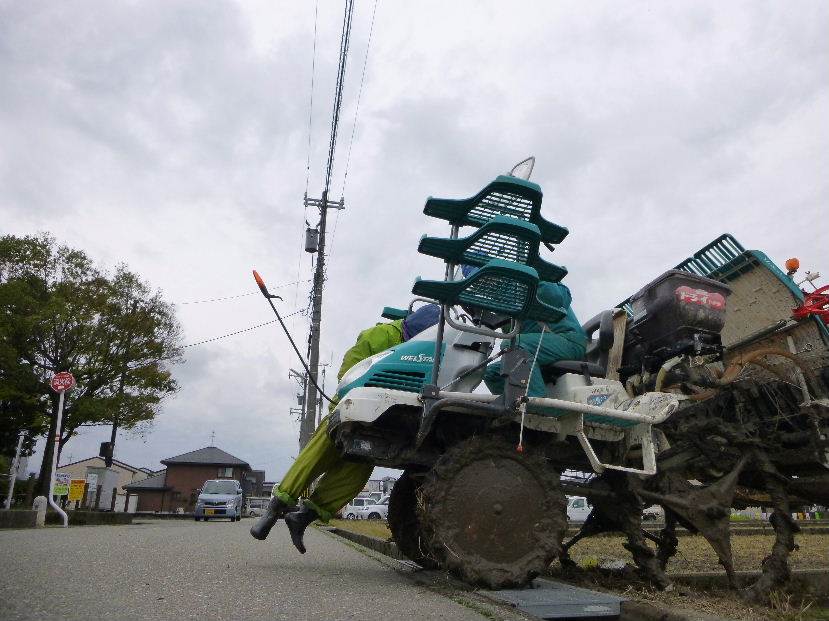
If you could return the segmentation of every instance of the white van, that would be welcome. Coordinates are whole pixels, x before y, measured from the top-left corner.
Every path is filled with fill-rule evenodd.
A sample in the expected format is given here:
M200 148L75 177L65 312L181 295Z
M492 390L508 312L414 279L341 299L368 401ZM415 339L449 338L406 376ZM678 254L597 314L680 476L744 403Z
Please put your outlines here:
M381 500L376 501L371 497L358 497L353 499L342 511L342 516L346 519L350 520L359 519L387 519L388 513L388 503L389 497L385 496Z
M567 517L569 521L578 522L584 522L589 514L592 508L585 497L573 496L568 496L567 509Z

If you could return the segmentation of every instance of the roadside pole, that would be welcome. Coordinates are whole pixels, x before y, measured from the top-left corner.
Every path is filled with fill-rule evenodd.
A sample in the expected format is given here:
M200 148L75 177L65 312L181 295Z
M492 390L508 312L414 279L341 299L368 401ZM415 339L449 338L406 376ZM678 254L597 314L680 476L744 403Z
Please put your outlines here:
M6 510L10 510L16 480L20 461L20 456L22 448L22 444L25 436L25 431L20 431L15 456L10 469L10 479L8 493L4 506Z
M63 510L54 500L53 494L54 488L54 481L56 469L61 430L61 426L63 413L65 392L72 389L75 385L75 378L68 372L60 372L53 376L51 383L52 389L59 394L59 400L56 427L56 433L54 439L55 444L53 449L52 460L49 482L49 488L48 503L58 514L62 516L64 527L68 527L68 516Z

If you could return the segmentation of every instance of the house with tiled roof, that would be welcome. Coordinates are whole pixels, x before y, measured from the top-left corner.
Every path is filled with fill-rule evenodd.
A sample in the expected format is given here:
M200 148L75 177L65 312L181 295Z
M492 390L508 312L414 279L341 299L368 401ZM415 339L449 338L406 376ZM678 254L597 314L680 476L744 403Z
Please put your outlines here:
M209 446L180 455L160 460L165 469L141 481L125 485L124 489L128 495L138 496L137 511L168 512L182 511L188 513L193 511L199 491L206 480L227 478L241 481L244 487L250 477L251 467L247 462L213 446Z

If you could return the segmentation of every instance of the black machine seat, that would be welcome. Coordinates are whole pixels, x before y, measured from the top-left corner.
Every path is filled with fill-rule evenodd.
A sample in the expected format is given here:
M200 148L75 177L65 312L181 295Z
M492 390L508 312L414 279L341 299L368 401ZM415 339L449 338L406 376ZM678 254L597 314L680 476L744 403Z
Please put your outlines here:
M589 339L586 349L586 360L563 360L542 367L542 375L546 383L555 382L557 378L566 373L575 373L583 375L588 378L593 377L606 378L608 354L614 342L613 321L613 311L607 310L597 315L582 326Z
M554 382L557 378L566 373L574 373L584 375L591 377L605 377L605 370L603 366L599 364L580 360L563 360L542 367L542 375L546 383Z

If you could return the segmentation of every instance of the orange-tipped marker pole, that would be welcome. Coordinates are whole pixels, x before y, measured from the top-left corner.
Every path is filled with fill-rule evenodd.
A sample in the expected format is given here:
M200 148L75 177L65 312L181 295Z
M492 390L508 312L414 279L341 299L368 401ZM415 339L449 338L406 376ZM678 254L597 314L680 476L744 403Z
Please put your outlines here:
M260 274L255 270L252 271L255 280L262 293L267 300L281 326L307 374L309 381L313 383L320 395L330 403L334 403L333 401L316 382L309 368L292 337L277 309L273 302L273 299L283 300L280 296L270 294L264 281Z
M253 275L256 282L261 291L266 298L270 298L271 297L266 286L264 281L259 273L255 270L253 270Z

